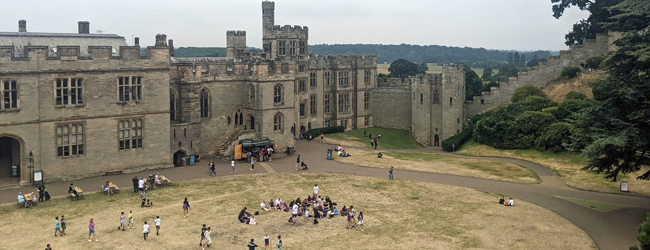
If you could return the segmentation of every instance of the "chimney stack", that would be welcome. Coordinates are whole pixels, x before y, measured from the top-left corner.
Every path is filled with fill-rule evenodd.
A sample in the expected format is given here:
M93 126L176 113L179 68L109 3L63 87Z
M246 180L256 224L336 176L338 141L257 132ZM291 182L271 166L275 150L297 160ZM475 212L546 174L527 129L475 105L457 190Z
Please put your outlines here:
M87 21L79 21L78 24L78 33L81 34L89 34L89 27L90 23Z
M155 46L158 47L163 46L161 47L166 47L167 45L167 38L165 34L157 34L156 37L156 41Z
M169 51L170 56L172 56L173 58L174 54L174 50L173 39L169 39L168 41Z
M140 46L139 41L139 37L136 37L134 38L135 42L134 46Z
M26 27L26 20L21 19L21 20L18 21L19 25L19 32L27 32Z

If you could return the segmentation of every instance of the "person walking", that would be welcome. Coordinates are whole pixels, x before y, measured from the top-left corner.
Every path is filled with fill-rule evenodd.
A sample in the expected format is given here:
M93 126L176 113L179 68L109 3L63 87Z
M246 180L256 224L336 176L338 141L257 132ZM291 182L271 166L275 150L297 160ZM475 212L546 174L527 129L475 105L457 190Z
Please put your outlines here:
M211 177L214 173L215 177L217 174L216 175L216 170L214 161L211 161L209 164L209 174Z
M120 219L120 226L118 226L118 229L119 231L121 227L122 231L125 231L124 227L125 225L125 217L124 212L121 212Z
M135 194L136 193L138 192L138 188L139 180L137 176L135 176L132 180L133 185L134 189Z
M201 246L203 247L203 243L205 238L205 232L207 231L206 224L203 224L203 226L201 230L201 234L200 245ZM203 249L205 249L204 247Z
M189 212L190 206L188 201L186 197L183 203L184 217L189 216Z
M269 161L273 161L272 160L273 149L269 147L267 151L268 151L267 153Z
M374 142L374 149L377 149L379 139L378 141L377 137Z
M264 149L260 150L259 158L260 160L258 161L263 162L264 160L264 150L262 150Z
M298 154L297 159L297 164L296 169L298 169L299 165L300 164L301 164L300 154L299 156Z
M282 236L278 235L278 245L277 243L278 250L282 250L282 242L281 237Z
M251 164L251 168L250 171L254 171L254 166L255 168L254 164L255 162L255 158L251 158L251 162L250 160Z
M269 238L268 233L264 238L265 249L267 249L270 245L270 236Z
M231 160L231 171L230 173L236 172L235 167L235 161L233 160Z
M205 239L204 239L206 243L205 245L204 243L205 246L210 247L212 243L211 238L211 229L209 226L205 232Z
M63 235L61 232L60 224L59 219L59 217L55 217L55 233L54 235L55 237L58 236L57 233L58 232L60 236L64 236Z
M160 216L156 216L155 222L156 230L156 235L159 235L159 232L161 220L159 217Z
M324 133L321 133L320 138L321 138L320 143L324 143Z
M95 234L95 224L93 219L91 217L89 224L89 236L88 241L91 242L91 236L95 236L96 242L98 242L98 239Z
M140 193L143 193L145 190L145 182L142 177L140 177L138 183L138 189Z
M60 234L65 235L67 234L65 232L66 228L66 222L63 214L61 217L61 229Z
M391 166L389 172L389 180L393 180L393 170L394 170L393 166Z
M248 243L247 247L248 245L249 249L250 250L255 250L256 247L259 247L254 243L254 239L250 239L252 240Z
M358 224L357 230L365 231L364 230L363 216L363 212L359 212L358 220L357 224Z
M371 147L370 145L371 149L374 147L374 141L372 137L370 137L370 143Z
M148 237L149 231L150 226L148 225L146 221L144 221L143 230L143 234L145 242L147 238Z
M135 228L133 222L132 210L130 210L128 215L129 223L127 226L127 228L131 228L133 229Z

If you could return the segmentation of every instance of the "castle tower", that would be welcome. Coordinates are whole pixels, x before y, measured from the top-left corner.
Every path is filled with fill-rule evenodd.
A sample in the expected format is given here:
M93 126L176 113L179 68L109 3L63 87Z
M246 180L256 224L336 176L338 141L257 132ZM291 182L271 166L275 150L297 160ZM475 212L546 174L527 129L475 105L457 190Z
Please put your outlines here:
M26 27L26 20L20 19L22 20L17 21L19 22L19 32L27 32Z
M90 22L86 21L79 21L78 24L78 33L81 34L89 34L90 28Z
M272 28L274 25L274 15L275 3L271 1L264 1L263 3L262 1L263 17L263 30L265 31L268 29Z
M244 31L227 31L227 57L240 57L244 55L246 51L246 32Z

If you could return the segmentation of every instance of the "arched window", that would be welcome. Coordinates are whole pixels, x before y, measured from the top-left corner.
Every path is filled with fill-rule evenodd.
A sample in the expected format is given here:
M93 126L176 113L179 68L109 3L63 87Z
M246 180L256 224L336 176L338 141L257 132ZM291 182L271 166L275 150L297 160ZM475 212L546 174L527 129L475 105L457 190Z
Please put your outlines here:
M453 98L451 97L449 98L450 102L449 101L450 107L453 103Z
M243 112L241 110L237 110L236 114L235 115L235 126L239 126L243 125Z
M282 132L283 130L283 115L281 113L277 113L274 117L274 131L278 131Z
M201 91L200 98L200 112L201 118L204 118L209 117L209 109L210 99L210 95L206 89L202 89Z
M283 103L283 86L280 84L279 84L274 87L274 104L279 104Z
M249 88L249 101L251 104L255 104L255 97L256 95L255 90L255 86L251 84Z
M439 90L435 90L433 96L433 104L440 104L440 95L438 91Z
M170 90L170 119L171 121L175 121L177 118L176 111L177 113L177 99L176 95L174 91Z

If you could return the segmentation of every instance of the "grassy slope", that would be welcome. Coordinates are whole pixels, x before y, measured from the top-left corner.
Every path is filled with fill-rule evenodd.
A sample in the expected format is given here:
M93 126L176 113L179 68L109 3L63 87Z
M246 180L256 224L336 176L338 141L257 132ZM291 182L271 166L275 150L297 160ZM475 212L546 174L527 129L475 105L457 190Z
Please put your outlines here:
M382 128L378 128L374 127L374 128L352 130L341 133L329 134L325 137L335 141L350 141L357 142L352 145L359 146L364 145L370 147L370 140L362 135L366 131L367 135L371 135L375 137L382 134L382 138L379 142L377 149L407 149L422 148L423 146L411 138L409 131L405 130Z
M566 94L572 91L576 91L585 94L588 98L593 99L593 95L591 87L588 85L593 82L604 78L605 72L594 72L589 74L581 74L573 79L567 80L559 79L549 84L542 89L547 95L550 99L556 102L563 102L566 97Z
M497 196L465 188L436 184L353 176L314 174L284 174L234 176L180 182L174 186L150 191L148 197L154 201L154 208L139 208L139 199L134 193L126 192L111 196L88 194L85 200L71 202L66 199L55 199L31 209L16 209L14 205L0 206L0 228L4 232L2 249L43 249L48 242L56 249L197 249L201 224L212 227L213 249L243 249L252 237L259 245L266 234L273 239L282 234L284 249L418 249L471 249L594 249L594 243L587 234L565 219L547 210L523 201L518 201L516 207L504 207L496 204ZM354 205L357 212L364 211L365 231L347 230L345 218L321 219L317 226L301 217L296 225L288 225L289 212L263 212L257 216L258 225L246 225L236 221L237 213L246 205L250 211L257 211L260 201L280 197L287 200L311 194L314 183L318 183L322 194L330 197L340 205ZM156 215L161 217L161 236L151 234L147 242L142 239L142 221L153 222ZM119 212L134 210L135 229L130 229L126 232L118 231ZM68 223L67 236L53 237L54 216L65 215ZM87 222L94 217L99 242L87 242ZM181 203L187 196L192 207L187 218L182 217Z

